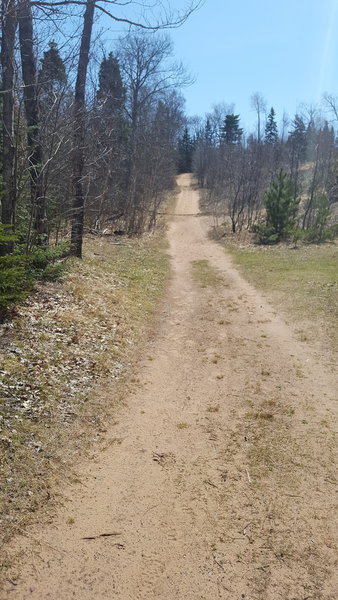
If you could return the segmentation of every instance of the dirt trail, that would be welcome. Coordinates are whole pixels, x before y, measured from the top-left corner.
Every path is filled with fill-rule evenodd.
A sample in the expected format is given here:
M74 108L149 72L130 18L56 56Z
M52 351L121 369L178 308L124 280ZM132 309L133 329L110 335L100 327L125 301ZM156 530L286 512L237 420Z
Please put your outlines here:
M179 177L181 190L169 235L173 277L161 319L160 330L148 344L118 423L108 426L109 448L83 469L81 482L68 489L66 501L49 523L32 527L20 542L23 568L17 579L9 578L3 598L42 600L96 599L143 600L255 600L337 599L337 581L334 577L335 566L333 500L334 484L333 457L333 373L306 346L293 338L292 333L266 302L234 269L220 246L207 239L207 219L198 215L198 193L191 188L189 175ZM217 286L203 287L192 277L192 261L206 260L222 273L223 279Z

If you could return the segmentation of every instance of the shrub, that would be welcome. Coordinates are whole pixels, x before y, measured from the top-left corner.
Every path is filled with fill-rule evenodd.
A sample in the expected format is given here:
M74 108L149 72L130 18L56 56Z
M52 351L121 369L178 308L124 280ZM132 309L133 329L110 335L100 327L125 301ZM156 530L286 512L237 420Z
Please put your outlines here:
M17 241L18 237L9 231L4 225L0 225L0 318L4 317L9 306L19 302L28 295L36 281L41 280L55 281L61 276L65 268L65 263L60 260L69 254L69 245L63 244L53 247L44 247L35 248L30 254L26 254L23 246L17 244L15 250L10 253L6 253L10 244ZM3 257L1 254L1 249L3 252Z
M0 255L0 316L3 316L8 306L23 299L27 293L27 272L26 270L27 262L25 257L21 255L15 255L12 253L10 254ZM0 224L0 253L12 243L16 240L16 236L8 230L6 226Z
M306 231L305 237L307 241L315 243L319 243L335 238L335 232L334 227L330 227L329 223L330 215L330 205L328 200L326 194L323 193L318 195L315 206L315 214L313 226Z
M299 200L294 198L292 183L288 174L281 170L276 176L270 187L266 192L265 197L266 219L265 225L257 225L252 229L258 236L260 243L266 243L271 244L276 243L289 236L295 227L299 204Z
M57 280L63 272L65 268L65 263L59 261L69 255L69 244L61 244L57 246L47 247L39 247L34 249L28 257L28 264L27 266L29 275L33 280L37 280L41 279L46 280Z
M261 224L255 224L252 228L252 232L256 234L259 244L274 244L278 242L278 236L274 229L271 225Z

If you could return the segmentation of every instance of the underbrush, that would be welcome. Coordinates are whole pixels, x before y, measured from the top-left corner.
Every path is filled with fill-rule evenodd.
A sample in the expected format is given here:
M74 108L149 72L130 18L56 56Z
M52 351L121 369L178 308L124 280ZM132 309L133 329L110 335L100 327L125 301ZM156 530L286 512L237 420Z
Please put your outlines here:
M56 480L76 477L72 468L81 454L99 442L106 429L107 420L118 403L125 378L138 345L145 335L150 319L164 291L169 273L169 261L163 236L159 234L135 240L86 239L83 260L71 259L65 281L51 281L39 285L33 294L18 307L14 319L2 325L0 333L0 446L1 450L0 491L1 536L4 541L25 525L35 511L54 494Z
M15 249L10 253L3 255L0 254L0 321L7 317L11 308L29 295L38 281L52 281L56 280L62 276L66 268L66 263L64 259L69 253L69 244L61 244L57 246L43 247L37 247L27 253L26 248L19 244L17 236L6 231L4 226L0 225L0 252L7 245L16 242Z

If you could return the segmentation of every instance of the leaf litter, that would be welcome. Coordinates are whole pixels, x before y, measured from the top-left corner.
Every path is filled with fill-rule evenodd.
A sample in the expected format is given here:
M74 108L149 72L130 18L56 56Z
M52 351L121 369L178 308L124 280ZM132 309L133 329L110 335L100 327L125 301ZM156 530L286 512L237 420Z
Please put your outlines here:
M131 368L132 357L165 286L168 270L166 248L160 236L155 236L116 245L105 239L90 239L86 241L84 261L73 261L65 281L51 282L39 285L31 296L16 310L13 318L0 326L0 449L1 453L0 478L0 541L6 541L31 518L32 513L52 497L56 479L67 477L77 479L72 468L82 452L87 452L90 444L97 443L104 431L103 424L113 405L119 402L118 386ZM97 394L98 389L108 385L109 393Z

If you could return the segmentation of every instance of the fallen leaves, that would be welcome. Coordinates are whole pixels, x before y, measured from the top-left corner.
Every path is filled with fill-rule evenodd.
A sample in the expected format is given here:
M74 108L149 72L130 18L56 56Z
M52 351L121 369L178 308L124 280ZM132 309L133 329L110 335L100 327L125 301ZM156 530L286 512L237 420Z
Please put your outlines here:
M117 380L129 369L135 346L141 339L147 321L164 289L169 265L164 246L158 236L151 237L116 246L103 239L87 240L84 261L74 261L66 280L41 284L31 296L17 309L13 320L0 325L0 446L2 457L0 468L0 512L3 516L2 523L10 523L12 528L2 527L5 536L12 535L14 524L28 512L34 511L50 494L47 483L52 472L68 471L76 456L91 443L97 443L100 429L115 400L111 393L103 397L97 394L97 388Z

